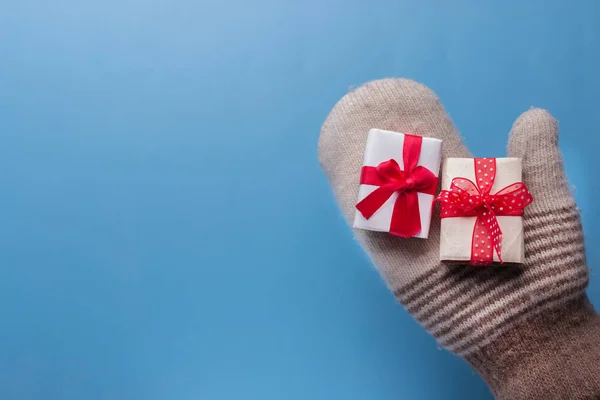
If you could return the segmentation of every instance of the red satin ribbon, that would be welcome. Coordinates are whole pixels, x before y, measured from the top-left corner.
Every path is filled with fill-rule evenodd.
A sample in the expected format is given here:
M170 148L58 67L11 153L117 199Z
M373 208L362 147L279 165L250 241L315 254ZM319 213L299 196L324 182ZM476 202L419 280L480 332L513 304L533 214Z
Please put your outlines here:
M391 197L393 193L398 192L398 196L395 202L391 219L389 233L406 238L414 236L421 232L421 226L417 192L435 195L438 179L431 171L422 166L417 166L421 151L422 137L404 134L403 159L405 169L401 170L397 162L393 159L380 163L377 167L363 166L361 173L360 184L380 186L358 203L355 208L368 220Z
M450 190L443 190L436 199L441 202L441 218L464 217L477 216L473 233L470 265L490 265L493 261L493 251L496 250L499 259L502 264L501 250L502 234L496 216L522 216L525 207L534 200L523 182L516 182L500 190L494 194L490 194L491 188L494 182L496 173L496 159L492 158L474 159L476 183L462 177L453 178Z

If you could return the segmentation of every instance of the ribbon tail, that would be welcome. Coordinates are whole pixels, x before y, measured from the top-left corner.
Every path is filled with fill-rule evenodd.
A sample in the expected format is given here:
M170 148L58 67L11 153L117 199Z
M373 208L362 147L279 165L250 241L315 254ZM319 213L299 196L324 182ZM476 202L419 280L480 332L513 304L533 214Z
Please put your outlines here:
M376 189L368 195L356 205L356 209L362 214L364 218L369 219L376 211L380 209L387 200L391 197L395 190L381 186Z
M395 203L390 226L390 233L399 237L407 238L415 236L421 232L420 210L419 209L418 196L417 192L404 192L400 193Z
M502 233L499 223L495 214L491 209L488 209L489 214L488 215L489 218L486 220L487 228L490 233L491 237L492 245L496 252L500 263L503 263L503 261L501 253Z
M495 215L488 207L484 212L477 217L473 233L471 253L471 265L491 265L493 262L494 249L498 256L499 263L503 263L501 252L502 233L499 224Z
M498 224L499 235L500 236L496 239L494 244L496 252L498 256L499 261L502 265L503 261L501 253L502 232L500 229L499 225Z
M470 265L474 265L485 266L493 264L493 242L491 236L492 232L491 232L487 223L487 218L489 217L480 214L477 218L475 224L472 237L471 256Z

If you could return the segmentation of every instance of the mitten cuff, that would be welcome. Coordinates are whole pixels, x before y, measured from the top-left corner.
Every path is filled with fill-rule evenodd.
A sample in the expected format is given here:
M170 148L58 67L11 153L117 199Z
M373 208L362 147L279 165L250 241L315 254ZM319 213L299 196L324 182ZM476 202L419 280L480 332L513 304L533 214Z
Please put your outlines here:
M467 361L475 367L490 387L497 399L509 399L513 400L528 399L600 399L600 318L585 295L560 307L549 310L532 318L503 335L492 343L467 357Z

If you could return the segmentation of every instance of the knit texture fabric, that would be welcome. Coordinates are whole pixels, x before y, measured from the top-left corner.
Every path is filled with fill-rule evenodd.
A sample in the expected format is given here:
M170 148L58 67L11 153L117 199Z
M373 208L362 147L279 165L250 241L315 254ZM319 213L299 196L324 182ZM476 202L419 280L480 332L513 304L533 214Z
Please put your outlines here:
M587 398L600 395L600 352L590 339L600 340L597 315L585 297L589 274L585 261L583 235L578 211L563 171L562 159L558 147L558 130L556 122L546 110L533 109L523 114L515 123L509 137L508 156L523 158L523 178L535 200L525 211L524 224L526 260L523 267L479 267L446 265L439 262L439 216L434 213L429 239L403 239L388 234L355 229L355 235L400 303L447 349L465 358L480 371L498 398L524 399ZM406 79L386 79L368 83L343 97L333 109L322 128L319 143L319 159L346 220L351 224L354 213L366 140L369 129L376 128L439 138L444 141L442 157L472 157L439 100L431 90L420 84ZM580 380L552 380L550 365L585 365L596 373L586 375L586 391L572 396L551 397L561 391L546 385L554 382L571 391L581 387ZM536 362L523 362L522 358L539 361L540 357L548 359L543 368ZM514 356L527 350L530 357ZM587 347L587 352L574 350Z

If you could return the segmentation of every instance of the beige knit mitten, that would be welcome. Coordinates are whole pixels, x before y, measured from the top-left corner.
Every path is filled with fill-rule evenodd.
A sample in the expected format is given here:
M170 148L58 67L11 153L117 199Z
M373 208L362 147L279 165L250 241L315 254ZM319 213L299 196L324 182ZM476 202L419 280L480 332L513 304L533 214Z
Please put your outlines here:
M464 358L478 370L498 399L600 399L600 319L585 295L589 274L585 259L583 235L578 211L563 171L562 159L558 146L558 124L547 111L532 108L514 123L509 139L508 156L523 158L523 178L535 200L525 211L524 219L526 260L523 268L450 266L439 263L439 216L434 215L428 240L399 238L385 233L355 230L356 236L399 301L445 348ZM472 157L436 95L423 85L404 79L385 79L368 83L343 97L333 109L322 128L319 144L319 159L347 221L351 225L354 214L365 143L369 129L378 128L443 139L443 157Z

